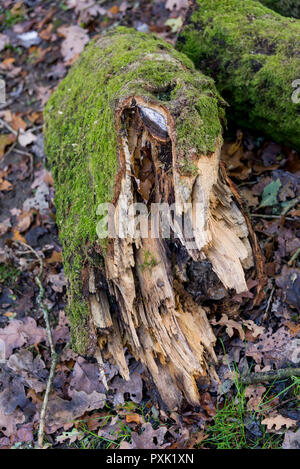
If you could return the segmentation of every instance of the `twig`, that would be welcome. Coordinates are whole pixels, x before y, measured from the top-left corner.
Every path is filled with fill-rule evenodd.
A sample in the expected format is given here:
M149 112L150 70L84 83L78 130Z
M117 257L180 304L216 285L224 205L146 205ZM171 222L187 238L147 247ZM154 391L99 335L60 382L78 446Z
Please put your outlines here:
M296 260L300 253L300 249L299 247L293 255L288 262L289 267L290 266L290 264L291 266L294 261L295 260Z
M274 215L256 214L253 213L249 216L254 217L269 219L278 219L282 218L282 215ZM290 221L294 221L297 219L290 217L285 217L286 220Z
M3 160L14 150L17 144L16 140L10 147L8 150L2 157Z
M42 129L44 126L44 124L40 124L42 125L34 126L34 127L27 129L31 132L35 132Z
M33 177L34 161L34 157L33 154L22 150L16 149L15 148L15 153L29 157L30 161L30 174L31 180Z
M275 290L275 287L273 287L271 291L270 295L268 299L267 304L264 315L263 316L263 322L265 321L268 315L269 310L272 300Z
M0 110L4 109L9 106L13 103L13 100L8 100L7 102L0 105Z
M251 373L248 375L242 378L243 383L248 385L251 384L255 384L263 382L269 382L278 379L291 378L289 377L295 376L299 377L300 375L300 368L284 368L286 369L281 369L274 371Z
M16 136L18 136L18 132L13 129L9 124L2 119L0 117L0 123L8 130Z
M38 441L37 448L43 448L43 442L45 430L45 424L46 414L49 398L50 393L54 377L58 356L55 350L52 334L50 323L49 319L48 310L43 303L44 288L41 281L41 277L43 272L43 262L42 258L38 254L31 246L26 244L21 241L17 241L35 255L39 262L40 266L40 270L38 275L35 280L39 288L39 293L37 298L37 302L43 314L44 319L46 327L47 335L49 342L51 354L51 366L45 393L41 410L38 434Z
M281 213L281 216L285 215L287 213L296 205L300 202L300 197L298 197L294 199L287 204L286 207L284 207Z

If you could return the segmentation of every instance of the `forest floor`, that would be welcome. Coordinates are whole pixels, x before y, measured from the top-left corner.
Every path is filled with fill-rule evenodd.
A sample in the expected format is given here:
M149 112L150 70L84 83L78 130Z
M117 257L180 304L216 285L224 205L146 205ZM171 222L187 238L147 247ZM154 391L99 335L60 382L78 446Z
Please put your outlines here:
M300 366L300 330L299 307L300 277L300 205L299 201L300 159L296 152L265 137L237 127L227 132L222 154L230 176L238 186L245 201L266 260L265 268L267 279L263 295L254 307L253 300L256 280L248 280L249 292L235 297L237 307L216 317L213 327L217 338L218 372L222 385L204 388L201 393L201 407L193 409L186 405L180 412L166 413L151 401L144 384L142 366L129 357L131 381L124 383L112 366L105 370L111 388L107 394L99 378L97 363L79 356L70 349L68 320L65 315L66 297L61 251L55 217L53 180L45 165L46 159L43 148L43 106L89 39L114 25L132 26L141 31L153 31L173 43L184 19L188 0L122 1L69 0L57 1L24 0L18 1L2 0L0 10L0 77L6 81L6 103L0 105L0 422L0 448L31 448L36 444L40 411L51 364L50 352L43 315L43 307L48 308L56 350L59 355L47 416L45 445L56 448L295 448L300 446L300 378L276 379L271 382L252 385L243 385L243 376L250 371L263 371ZM40 277L44 292L36 281Z

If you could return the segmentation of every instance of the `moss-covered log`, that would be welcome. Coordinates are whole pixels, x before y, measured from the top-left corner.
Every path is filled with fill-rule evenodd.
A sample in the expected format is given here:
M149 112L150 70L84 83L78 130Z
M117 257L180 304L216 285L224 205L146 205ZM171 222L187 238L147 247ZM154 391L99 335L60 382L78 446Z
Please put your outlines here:
M260 2L269 8L279 13L284 16L298 18L299 20L300 16L300 4L299 0L259 0Z
M215 78L217 88L230 105L229 115L241 125L262 131L276 140L290 145L297 149L300 149L300 108L298 91L300 75L300 22L294 19L281 17L256 1L250 0L194 0L187 22L178 38L177 49L186 53L201 71Z
M171 409L179 405L183 397L192 404L198 404L197 378L214 372L209 364L215 360L214 348L215 338L208 320L209 304L222 301L228 294L226 290L241 292L247 289L244 270L251 267L258 250L248 219L244 216L238 195L219 163L222 134L223 103L211 79L196 71L188 58L173 49L171 45L155 37L124 28L119 28L89 45L50 99L45 110L45 134L46 150L56 185L57 218L63 250L64 267L68 288L69 313L72 329L73 346L81 353L95 355L101 365L106 360L114 361L125 380L130 377L124 350L125 346L135 358L143 363L166 406ZM172 229L167 237L158 229L158 237L153 236L148 223L159 203L166 205L174 204L175 212L172 217ZM101 204L112 201L114 212L113 225L119 236L97 237L104 222L100 220ZM147 214L134 237L125 227L132 202L142 203ZM184 216L184 227L190 227L189 235L179 226ZM117 229L120 219L122 235Z

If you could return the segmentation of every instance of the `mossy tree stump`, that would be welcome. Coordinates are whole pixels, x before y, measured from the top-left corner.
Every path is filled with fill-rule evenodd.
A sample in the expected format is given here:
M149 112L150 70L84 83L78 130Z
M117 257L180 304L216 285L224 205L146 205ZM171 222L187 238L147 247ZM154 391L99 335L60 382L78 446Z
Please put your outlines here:
M300 148L300 24L298 20L281 16L254 0L193 0L186 22L178 38L176 48L187 55L202 72L214 78L218 90L230 105L228 114L235 123L257 130L269 135L276 141L282 142L296 149Z
M283 15L288 17L292 17L300 19L300 4L299 0L258 0L262 3L269 8Z
M95 355L100 364L107 359L116 364L122 377L128 380L129 372L124 352L125 346L134 357L142 362L166 407L172 409L179 406L183 398L195 406L199 403L197 380L213 373L215 339L208 318L215 302L227 301L229 291L238 293L247 290L245 273L257 260L258 248L248 220L243 213L239 196L219 162L222 136L223 103L211 79L196 71L190 60L159 38L123 28L119 28L90 44L50 99L45 111L45 132L46 150L56 185L57 218L63 250L64 268L66 276L73 346L82 354ZM115 210L114 221L127 216L131 202L142 203L149 217L157 204L174 204L175 212L170 236L137 236L98 238L96 228L99 224L99 204L111 202ZM192 246L177 222L184 217L193 234ZM147 222L142 228L148 234Z

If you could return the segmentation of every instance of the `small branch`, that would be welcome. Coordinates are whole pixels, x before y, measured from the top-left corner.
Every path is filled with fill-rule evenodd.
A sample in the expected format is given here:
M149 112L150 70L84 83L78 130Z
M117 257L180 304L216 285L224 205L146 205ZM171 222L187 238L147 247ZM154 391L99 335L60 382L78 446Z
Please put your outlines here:
M46 327L47 335L49 342L51 354L51 366L44 397L41 411L40 416L39 428L38 433L38 442L37 447L41 449L43 448L43 442L45 430L45 425L46 413L50 394L55 373L56 366L58 359L58 355L55 350L51 328L49 319L48 310L43 303L44 288L41 281L41 277L43 272L43 260L33 248L29 245L20 241L16 241L28 249L29 251L33 253L38 260L40 265L40 270L38 275L35 280L39 288L39 293L37 298L37 302L43 314L44 319Z
M252 373L247 376L243 377L242 378L243 383L248 385L251 384L255 384L264 382L268 382L272 381L276 379L282 379L289 378L293 376L295 376L299 377L300 375L300 368L284 368L286 369L281 369L274 371Z
M253 219L253 217L257 218L274 219L281 219L282 217L282 215L274 215L256 214L253 213L250 215ZM295 221L297 219L290 217L285 217L285 220L291 221Z
M7 152L3 155L2 159L4 160L15 148L17 144L17 141L15 141L9 148Z
M2 126L6 127L7 131L8 130L16 136L18 136L18 132L13 129L7 122L0 118L0 122L2 125Z
M288 203L284 208L281 213L281 217L282 216L286 214L296 205L300 202L300 197L298 197Z
M7 102L0 105L0 110L4 109L10 106L14 101L12 100L8 100Z
M273 287L271 291L270 295L268 299L267 304L264 315L263 316L263 321L264 323L266 319L268 315L268 314L271 304L273 296L275 291L275 287Z
M297 258L300 254L300 249L299 247L293 255L288 262L288 264L290 267Z

